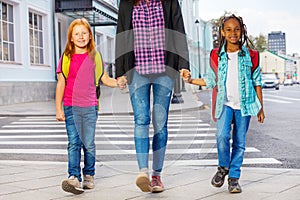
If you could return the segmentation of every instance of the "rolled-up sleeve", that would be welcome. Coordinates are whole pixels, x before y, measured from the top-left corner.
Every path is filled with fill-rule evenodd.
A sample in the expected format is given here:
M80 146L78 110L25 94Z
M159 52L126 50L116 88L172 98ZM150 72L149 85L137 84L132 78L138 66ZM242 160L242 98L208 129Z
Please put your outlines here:
M212 88L216 86L216 76L214 72L211 68L208 68L208 73L203 77L205 82L206 82L206 87L208 88Z
M256 86L262 86L262 82L261 71L261 69L259 65L256 69L256 70L253 71L252 75L253 85Z

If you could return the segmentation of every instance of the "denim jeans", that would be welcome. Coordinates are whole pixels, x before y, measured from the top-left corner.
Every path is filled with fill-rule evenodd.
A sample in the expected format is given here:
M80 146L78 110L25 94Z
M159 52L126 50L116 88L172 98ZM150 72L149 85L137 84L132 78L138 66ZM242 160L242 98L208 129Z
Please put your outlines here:
M224 106L222 113L220 117L217 122L217 134L216 136L217 140L218 158L219 166L229 168L229 178L240 178L241 168L244 156L246 145L246 135L251 117L249 116L242 116L240 110L235 110L228 106ZM230 152L230 146L231 132L233 126L232 137L232 149ZM232 125L232 120L234 122Z
M154 132L152 144L153 158L153 164L152 169L159 174L162 171L166 148L168 135L167 125L170 102L174 81L166 75L157 75L143 76L134 71L132 82L129 85L130 96L134 114L134 121L135 125L134 132L134 136L137 160L140 169L148 168L149 149L150 145L149 132L149 127L151 119L150 103L151 89L152 87L153 98L152 125L153 123Z
M74 176L78 178L80 182L82 181L81 174L81 169L80 165L81 159L81 150L83 147L84 159L84 167L82 170L83 174L90 175L94 176L95 172L95 160L96 152L95 139L95 135L96 123L98 115L98 110L97 106L86 107L66 106L64 110L66 118L66 127L68 138L68 170L69 176Z

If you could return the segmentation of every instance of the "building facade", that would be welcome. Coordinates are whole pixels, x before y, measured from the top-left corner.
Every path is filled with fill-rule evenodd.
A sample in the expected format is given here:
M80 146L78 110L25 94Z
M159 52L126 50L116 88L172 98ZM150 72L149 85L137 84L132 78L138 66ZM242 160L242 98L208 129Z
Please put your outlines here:
M286 38L285 33L284 33L281 31L274 31L268 34L268 50L278 54L286 54Z
M292 79L295 81L299 81L298 75L300 71L300 57L298 56L287 56L282 54L280 55L268 50L265 51L260 53L260 64L262 71L262 73L272 73L277 74L278 78L280 79L280 83L283 83L285 79Z
M101 52L107 67L107 71L114 77L114 66L115 38L118 7L119 0L14 0L0 0L1 11L0 18L1 23L0 30L0 105L36 101L45 101L55 99L56 75L56 70L58 61L64 50L67 39L67 32L69 24L73 19L83 17L87 18L92 26L97 48ZM206 73L209 62L209 54L212 44L211 28L210 23L200 19L197 8L199 5L199 0L178 0L181 6L188 39L190 54L191 71L194 78L198 77Z
M1 24L0 29L1 32L0 37L0 104L8 104L31 101L42 100L54 99L55 82L54 65L53 35L53 18L52 1L48 0L29 0L25 1L21 0L0 0L1 11L0 20Z

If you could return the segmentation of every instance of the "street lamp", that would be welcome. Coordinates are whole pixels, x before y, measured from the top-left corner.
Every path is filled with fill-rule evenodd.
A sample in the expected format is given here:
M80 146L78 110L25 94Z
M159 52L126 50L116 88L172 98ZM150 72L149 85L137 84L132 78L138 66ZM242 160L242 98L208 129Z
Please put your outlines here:
M195 22L197 29L197 39L198 43L197 41L198 49L198 60L199 74L199 78L201 78L201 65L200 61L201 63L200 54L200 42L199 33L200 23L198 19L197 18ZM199 90L202 90L202 88L203 87L199 86Z

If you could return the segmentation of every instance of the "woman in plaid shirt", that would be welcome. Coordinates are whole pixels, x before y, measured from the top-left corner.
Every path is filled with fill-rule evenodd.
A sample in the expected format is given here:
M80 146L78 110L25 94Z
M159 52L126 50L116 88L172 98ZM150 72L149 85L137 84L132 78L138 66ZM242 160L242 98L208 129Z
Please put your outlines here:
M181 68L189 69L188 52L187 44L182 16L178 0L121 0L119 7L116 43L116 74L119 79L128 79L131 101L134 113L134 120L135 124L134 133L135 146L137 159L140 172L137 177L136 184L143 192L162 192L164 187L161 181L161 174L163 166L167 142L168 134L167 124L170 101L175 78ZM152 175L152 179L150 183L148 172L148 163L150 143L149 134L149 127L151 119L150 101L151 91L153 96L152 115L152 122L154 130L152 145L153 154Z

